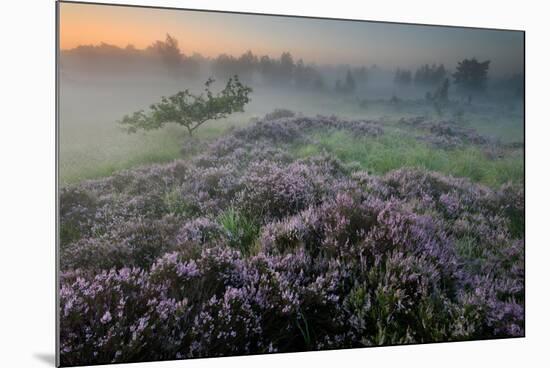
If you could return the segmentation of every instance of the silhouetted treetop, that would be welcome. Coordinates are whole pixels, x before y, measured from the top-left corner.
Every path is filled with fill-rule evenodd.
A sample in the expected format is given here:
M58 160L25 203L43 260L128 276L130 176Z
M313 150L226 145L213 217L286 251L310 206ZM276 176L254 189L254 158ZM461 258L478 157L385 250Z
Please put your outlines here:
M412 81L412 74L410 70L405 70L398 68L397 67L394 77L394 81L396 84L403 85L410 85Z
M418 85L426 85L428 86L439 85L443 80L447 74L447 72L443 64L438 65L434 64L430 65L426 64L418 68L415 73L414 78L414 83Z
M166 34L166 39L163 41L157 40L146 49L150 53L159 55L162 58L163 62L172 67L176 67L180 65L182 61L182 56L177 39L173 37L170 34Z
M456 68L456 72L452 74L455 84L465 91L475 92L476 91L485 91L487 84L487 76L489 68L490 60L480 62L475 58L470 59L465 59L459 62Z

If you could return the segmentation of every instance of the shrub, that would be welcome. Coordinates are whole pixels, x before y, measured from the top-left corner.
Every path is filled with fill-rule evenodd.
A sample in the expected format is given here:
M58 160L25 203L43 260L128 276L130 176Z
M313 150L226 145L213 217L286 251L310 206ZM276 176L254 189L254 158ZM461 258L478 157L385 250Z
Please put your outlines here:
M265 220L275 218L281 218L296 213L310 205L318 202L321 198L324 186L324 179L316 168L300 163L293 163L285 167L265 161L251 166L245 177L241 178L242 188L238 193L235 201L236 205L246 216Z
M180 244L191 243L203 245L220 239L226 236L224 229L216 222L204 217L200 217L186 223L180 228L176 237L176 242Z
M60 240L62 245L75 241L84 236L89 234L89 230L93 222L94 213L97 205L97 201L94 196L85 191L78 188L67 188L60 191Z
M461 179L419 169L399 169L378 177L349 167L325 154L299 161L286 152L295 142L306 142L310 132L346 129L356 135L376 136L384 133L375 121L300 116L259 121L210 143L189 160L119 172L112 177L86 182L61 190L61 364L89 364L337 348L517 336L524 335L524 191L520 186L508 184L496 190ZM447 142L467 142L470 134L449 122L435 123L420 117L402 120Z
M134 267L149 268L157 258L166 252L176 250L176 233L178 226L177 220L170 216L157 220L136 219L119 223L113 229L99 237L84 238L61 248L60 260L62 269L106 269L128 267Z
M265 115L263 120L269 121L284 118L291 118L295 116L296 115L293 111L286 109L276 109L270 113L268 113Z

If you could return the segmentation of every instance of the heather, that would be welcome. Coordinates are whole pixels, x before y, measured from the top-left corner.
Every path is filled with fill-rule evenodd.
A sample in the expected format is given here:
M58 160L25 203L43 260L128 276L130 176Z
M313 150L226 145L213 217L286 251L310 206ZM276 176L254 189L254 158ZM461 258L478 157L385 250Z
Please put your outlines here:
M233 128L190 149L189 139L182 145L182 159L123 170L106 177L64 186L60 193L61 325L61 363L67 365L171 359L510 337L524 336L524 205L522 148L495 140L450 121L432 121L418 116L390 123L381 119L351 119L332 116L309 116L279 109L246 125Z

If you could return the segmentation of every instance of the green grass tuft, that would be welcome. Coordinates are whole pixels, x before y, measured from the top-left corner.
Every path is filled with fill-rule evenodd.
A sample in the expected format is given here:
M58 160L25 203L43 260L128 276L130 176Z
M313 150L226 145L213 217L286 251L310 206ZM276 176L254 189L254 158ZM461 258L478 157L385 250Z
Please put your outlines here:
M233 208L229 208L218 216L218 221L227 232L229 236L229 245L234 248L239 250L243 255L250 255L255 253L256 242L259 235L259 225L252 220L241 214Z
M464 149L447 150L434 148L412 137L396 132L389 132L379 137L358 138L344 131L335 132L319 134L314 136L315 143L295 146L292 152L298 157L307 157L326 152L334 155L345 163L358 163L361 168L373 174L383 174L389 171L405 167L418 167L459 177L466 177L483 184L493 187L497 187L509 181L518 183L523 181L523 155L519 152L511 152L501 159L490 159L477 147L471 146Z

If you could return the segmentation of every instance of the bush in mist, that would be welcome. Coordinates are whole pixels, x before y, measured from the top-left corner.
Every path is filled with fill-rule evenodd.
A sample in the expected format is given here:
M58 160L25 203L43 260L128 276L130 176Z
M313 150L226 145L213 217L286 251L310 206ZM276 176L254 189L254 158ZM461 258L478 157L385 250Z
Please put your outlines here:
M487 78L490 62L489 60L480 63L475 57L471 59L465 59L459 62L454 73L452 75L454 79L454 83L463 91L471 94L473 92L484 92L487 86Z
M187 89L169 97L162 97L161 101L151 105L149 113L141 110L125 116L119 122L130 134L139 130L153 130L161 128L168 123L175 123L184 126L187 130L190 137L199 126L207 121L221 119L235 112L244 112L244 106L250 101L249 94L253 91L250 87L243 85L236 75L228 80L225 87L221 92L214 94L210 88L215 81L211 78L206 81L204 93L197 95L192 93Z
M290 118L295 116L295 114L293 111L286 109L275 109L275 110L265 115L264 120L276 120L282 118Z
M506 145L494 139L479 134L473 129L464 127L459 125L454 121L431 121L425 117L421 117L403 118L399 120L399 124L408 125L423 130L426 134L417 136L417 140L425 141L438 148L451 149L464 148L469 145L474 145L486 149L493 148L497 148L501 149L506 148Z
M443 116L444 109L447 105L449 101L449 96L448 98L450 82L448 78L445 78L443 82L437 87L433 93L427 92L426 94L426 98L428 102L432 103L436 112L438 116Z
M447 74L447 70L445 69L444 65L441 64L438 66L434 64L433 65L425 64L418 68L415 73L414 77L414 81L415 85L420 86L432 86L440 84L443 80Z
M351 93L355 92L357 86L356 83L355 79L351 71L352 70L348 70L345 77L344 81L337 80L335 83L335 91L339 93Z
M182 58L177 39L168 34L167 33L165 42L158 40L156 41L146 49L146 51L155 54L159 55L164 63L169 67L176 68L180 66L182 62Z
M395 71L394 79L394 83L398 84L399 85L410 85L412 81L412 75L411 71L407 70L403 70L399 68Z

